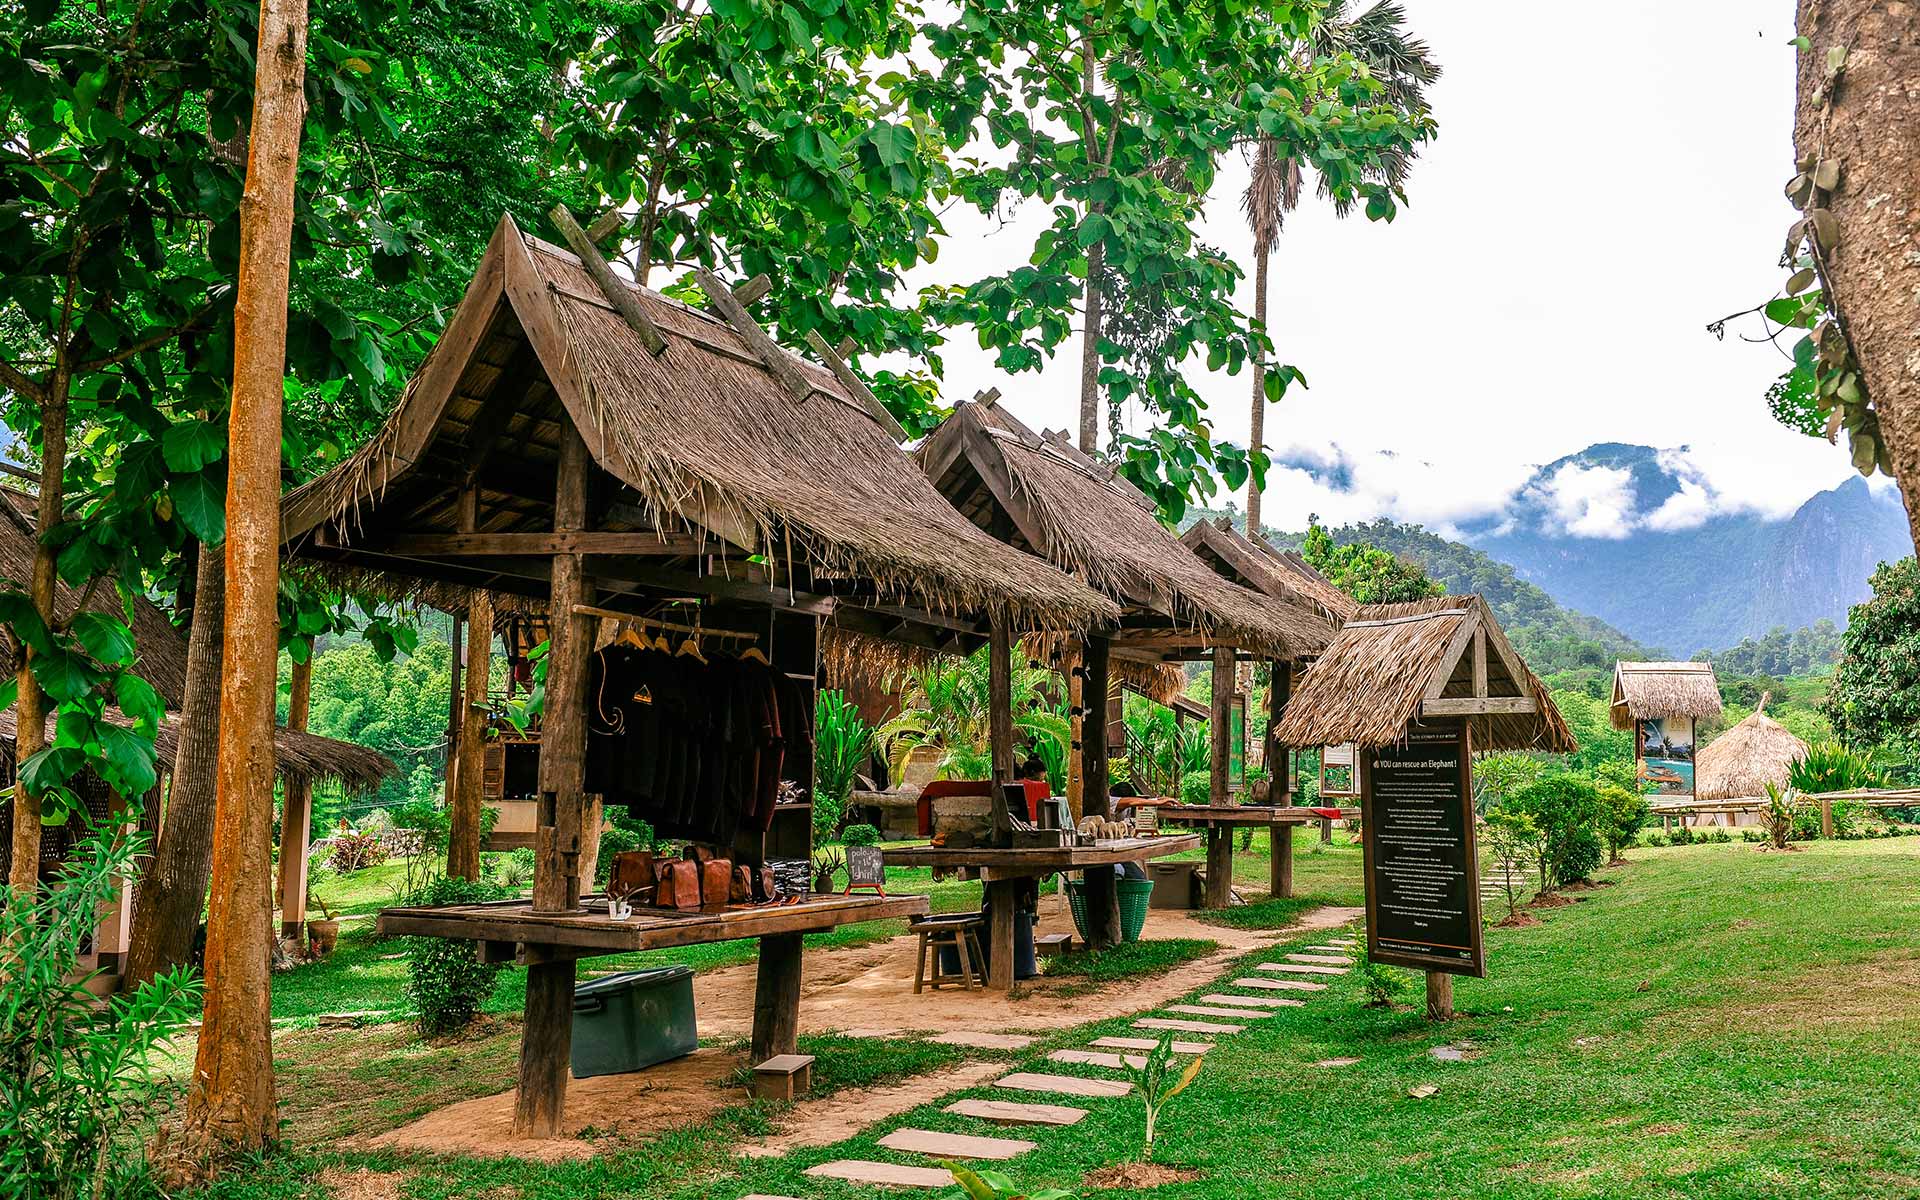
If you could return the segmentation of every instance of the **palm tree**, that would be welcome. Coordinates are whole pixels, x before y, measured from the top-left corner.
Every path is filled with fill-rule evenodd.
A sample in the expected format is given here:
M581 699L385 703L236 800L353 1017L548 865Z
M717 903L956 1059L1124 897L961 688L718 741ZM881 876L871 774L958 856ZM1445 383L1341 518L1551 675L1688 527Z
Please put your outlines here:
M966 658L921 667L909 673L902 712L873 732L897 786L909 752L924 744L942 751L937 770L941 778L982 778L990 772L990 649L983 647ZM1027 666L1016 652L1011 671L1011 692L1015 727L1044 758L1054 757L1064 766L1068 735L1066 720L1047 706L1045 692L1055 679L1051 671Z
M1379 0L1357 15L1350 14L1351 0L1335 0L1297 53L1319 57L1348 52L1363 63L1383 86L1382 101L1409 116L1428 110L1426 90L1442 73L1423 40L1410 36L1405 28L1406 14L1398 0ZM1255 275L1254 325L1264 331L1267 324L1270 256L1285 219L1300 203L1303 181L1300 162L1282 154L1275 139L1262 135L1252 146L1252 176L1243 198L1243 208L1254 237ZM1265 355L1256 349L1253 360L1250 448L1258 450L1264 442L1265 386ZM1377 179L1399 187L1410 173L1414 154L1410 151L1385 154L1375 170ZM1261 494L1258 479L1248 478L1247 531L1256 535L1261 527ZM1344 218L1352 208L1352 199L1336 198L1336 214Z

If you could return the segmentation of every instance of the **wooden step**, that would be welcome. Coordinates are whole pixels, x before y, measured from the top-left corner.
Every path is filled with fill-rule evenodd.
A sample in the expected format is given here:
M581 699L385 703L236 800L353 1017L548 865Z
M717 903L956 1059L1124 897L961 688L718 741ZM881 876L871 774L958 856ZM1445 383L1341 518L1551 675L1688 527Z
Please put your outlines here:
M1021 1091L1047 1092L1086 1097L1114 1097L1126 1095L1133 1090L1130 1082L1113 1081L1030 1072L1014 1072L995 1081L997 1086Z
M1019 1050L1030 1046L1036 1039L1031 1036L1015 1034L966 1031L953 1031L927 1039L936 1043L974 1048L1004 1050Z
M1351 965L1352 960L1350 956L1342 954L1329 955L1325 954L1290 953L1286 956L1290 962L1340 966L1345 967Z
M1163 1029L1187 1032L1219 1034L1231 1034L1241 1032L1245 1026L1219 1023L1165 1018L1149 1018L1140 1019L1133 1022L1134 1028Z
M1203 1003L1211 1005L1218 1005L1252 1009L1269 1009L1287 1007L1304 1007L1306 1002L1302 1000L1284 997L1262 996L1247 996L1217 993L1204 995L1200 998Z
M1000 1161L1012 1158L1035 1148L1036 1143L1024 1140L949 1133L904 1127L879 1138L877 1144L892 1150L925 1154L933 1157Z
M1271 990L1289 990L1312 991L1325 990L1327 985L1303 980L1247 977L1234 980L1231 985L1235 987Z
M1074 1124L1087 1115L1087 1110L1066 1106L987 1099L963 1099L947 1106L944 1110L951 1114L970 1117L998 1124L1065 1126Z
M1159 1039L1109 1036L1096 1039L1090 1044L1101 1047L1131 1050L1153 1050L1159 1043ZM1174 1040L1171 1045L1171 1051L1176 1054L1203 1054L1215 1047L1215 1043L1207 1042Z
M906 1187L945 1188L955 1186L955 1180L951 1172L944 1169L859 1160L836 1160L807 1169L804 1173L811 1177L839 1179L854 1182Z
M1246 1009L1240 1009L1200 1004L1167 1005L1163 1011L1185 1015L1207 1017L1258 1018L1273 1016L1272 1012Z
M1345 975L1350 968L1311 964L1287 962L1285 963L1262 963L1257 965L1257 969L1272 972L1307 975Z

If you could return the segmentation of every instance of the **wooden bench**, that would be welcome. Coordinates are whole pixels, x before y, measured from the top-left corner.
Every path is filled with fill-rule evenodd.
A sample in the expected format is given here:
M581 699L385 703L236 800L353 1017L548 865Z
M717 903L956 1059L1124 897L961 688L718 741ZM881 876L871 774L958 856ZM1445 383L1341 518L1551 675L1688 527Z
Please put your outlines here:
M812 1069L816 1060L814 1056L794 1053L773 1056L753 1068L751 1091L755 1098L777 1100L794 1100L810 1091Z
M969 990L985 985L985 965L979 937L985 921L977 914L953 914L919 919L910 923L908 931L919 935L913 992L918 995L928 983L937 991L945 983L961 982ZM945 946L952 946L957 954L960 969L956 974L941 970L938 951ZM930 952L934 959L932 973L927 972L927 962Z
M1058 956L1068 954L1072 948L1072 935L1068 933L1053 933L1036 936L1034 940L1035 951L1038 956Z

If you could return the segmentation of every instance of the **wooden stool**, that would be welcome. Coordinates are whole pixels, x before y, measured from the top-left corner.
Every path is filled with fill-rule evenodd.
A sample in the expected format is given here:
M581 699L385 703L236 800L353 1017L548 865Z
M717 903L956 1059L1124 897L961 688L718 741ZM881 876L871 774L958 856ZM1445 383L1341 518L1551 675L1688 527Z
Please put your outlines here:
M937 991L943 983L962 982L969 991L985 983L985 966L978 933L985 923L977 914L958 914L918 919L910 923L909 930L918 934L919 939L913 992L922 993L924 983L929 983ZM938 953L940 948L948 945L954 946L960 965L959 974L941 971ZM930 978L927 971L927 961L930 951L935 958Z
M1037 956L1061 956L1070 952L1072 947L1072 935L1068 933L1055 933L1036 936L1034 942Z
M774 1056L754 1067L751 1092L757 1099L792 1100L808 1092L811 1086L811 1072L816 1057L802 1054L784 1054Z

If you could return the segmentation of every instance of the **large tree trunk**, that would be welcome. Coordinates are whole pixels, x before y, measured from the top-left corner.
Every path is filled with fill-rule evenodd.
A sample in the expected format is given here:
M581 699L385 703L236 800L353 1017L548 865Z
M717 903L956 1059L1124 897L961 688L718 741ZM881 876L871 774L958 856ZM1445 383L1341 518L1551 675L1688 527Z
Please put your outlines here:
M132 989L188 959L206 898L211 870L216 768L220 738L225 572L224 556L215 547L203 547L198 554L178 750L159 839L152 863L137 890L125 984Z
M451 794L448 863L448 876L476 881L480 878L480 830L483 811L487 715L487 694L493 626L491 598L485 591L476 590L469 602L467 617L466 685L457 750L457 769L449 772Z
M277 1127L270 1028L271 854L277 652L277 603L282 408L293 209L303 118L307 16L305 0L262 0L248 171L241 203L240 253L234 324L234 378L228 440L226 669L215 817L212 896L209 908L203 1022L177 1146L164 1159L163 1182L176 1186L208 1176L231 1158L269 1146Z
M1267 401L1265 393L1266 353L1257 346L1253 354L1249 446L1250 453L1260 450L1264 442L1265 413ZM1256 247L1254 318L1255 329L1264 335L1267 326L1270 247ZM1259 536L1262 525L1262 494L1259 479L1250 473L1248 480L1246 530L1250 537Z
M28 594L47 628L55 627L56 556L48 540L63 518L69 375L62 350L42 416L42 466L37 509L37 540ZM21 784L15 788L9 886L20 896L36 891L42 835L42 799ZM22 639L19 644L15 768L44 747L48 703L32 674L33 652Z
M1799 157L1839 161L1840 181L1827 203L1839 230L1837 244L1825 254L1825 282L1876 409L1894 475L1902 486L1913 534L1920 541L1920 5L1908 0L1799 0L1797 29L1812 45L1799 55L1795 139ZM1828 97L1821 96L1833 48L1844 47L1845 61Z
M1087 277L1084 306L1085 312L1080 388L1079 448L1090 455L1097 452L1098 447L1101 357L1099 347L1104 325L1104 298L1101 281L1104 264L1104 242L1097 242L1087 251Z

